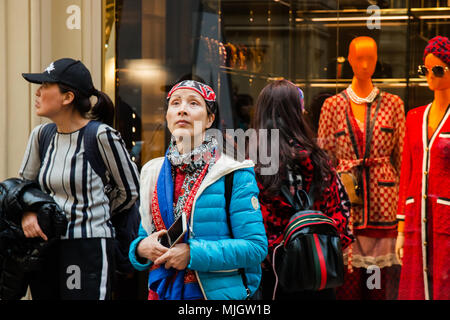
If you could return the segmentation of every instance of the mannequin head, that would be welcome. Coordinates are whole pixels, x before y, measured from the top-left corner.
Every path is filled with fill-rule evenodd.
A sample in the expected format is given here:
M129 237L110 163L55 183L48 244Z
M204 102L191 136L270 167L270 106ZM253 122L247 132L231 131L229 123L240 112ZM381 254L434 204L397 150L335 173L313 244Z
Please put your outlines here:
M426 56L424 65L429 70L426 76L429 89L433 91L440 90L445 90L450 89L450 70L444 72L444 77L436 77L434 73L431 71L434 66L440 66L450 68L449 66L440 59L431 53Z
M362 37L358 37L352 40L349 47L348 61L352 68L353 69L354 77L360 80L366 80L371 78L375 70L376 65L377 61L377 45L374 39L364 36Z
M424 51L424 64L427 72L426 76L428 85L431 91L450 90L450 40L445 37L437 36L430 40L427 46ZM434 66L439 66L443 67L445 71L442 77L436 76L432 70Z

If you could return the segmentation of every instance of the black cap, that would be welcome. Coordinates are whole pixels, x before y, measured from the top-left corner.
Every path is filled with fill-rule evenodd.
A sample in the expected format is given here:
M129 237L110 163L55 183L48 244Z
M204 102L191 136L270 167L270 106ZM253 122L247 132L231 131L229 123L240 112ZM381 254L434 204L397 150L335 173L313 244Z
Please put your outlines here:
M81 61L68 58L63 58L53 62L45 69L43 73L23 73L22 76L28 81L32 83L41 84L45 82L52 83L60 83L68 86L78 91L84 95L89 97L95 94L96 90L93 85L92 77L89 71Z

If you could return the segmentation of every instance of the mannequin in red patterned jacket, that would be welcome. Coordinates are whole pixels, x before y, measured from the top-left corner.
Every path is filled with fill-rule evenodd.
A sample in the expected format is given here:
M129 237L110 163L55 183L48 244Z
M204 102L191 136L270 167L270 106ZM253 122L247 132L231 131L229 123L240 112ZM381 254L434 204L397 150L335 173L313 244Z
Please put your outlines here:
M450 134L450 42L448 38L437 36L429 41L424 53L424 64L419 70L426 75L429 88L434 92L434 99L432 103L409 111L406 124L406 132L402 162L398 210L399 228L399 234L396 246L396 253L402 261L402 268L399 291L399 299L417 299L450 300L450 294Z
M344 258L348 257L348 271L345 275L344 285L337 289L337 299L374 300L396 299L400 265L395 256L395 247L397 232L396 212L401 158L405 128L405 120L404 105L399 96L380 90L373 84L371 78L375 70L377 59L377 45L374 39L367 37L357 37L350 42L348 58L354 74L351 85L346 89L325 101L321 110L318 134L318 144L337 160L336 171L341 174L353 174L359 188L360 198L353 201L351 208L351 223L356 240L344 254ZM367 285L373 264L380 269L380 287L372 288Z

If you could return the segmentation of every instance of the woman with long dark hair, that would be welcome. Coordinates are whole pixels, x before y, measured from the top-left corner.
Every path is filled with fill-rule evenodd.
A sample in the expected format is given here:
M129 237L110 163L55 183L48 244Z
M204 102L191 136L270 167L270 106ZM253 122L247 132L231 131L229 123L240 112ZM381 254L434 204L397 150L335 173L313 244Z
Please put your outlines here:
M81 61L68 58L64 58L51 63L43 73L22 74L26 80L40 85L36 92L36 115L50 119L52 123L39 125L32 131L19 174L21 178L36 181L44 191L50 195L65 213L68 221L67 232L46 254L46 262L41 271L28 274L32 299L64 299L102 300L111 298L111 288L114 272L114 242L115 231L110 219L114 215L131 207L138 198L139 176L136 165L132 162L118 131L111 127L114 117L114 106L108 96L94 87L90 72ZM47 237L42 230L36 212L25 212L22 218L22 229L27 238L41 238L47 241ZM95 170L95 165L88 159L97 159L105 164L107 180ZM90 99L94 95L98 101L92 107ZM88 146L96 146L95 150ZM94 142L88 144L87 140ZM111 192L106 191L111 187Z
M288 80L279 80L269 84L263 89L258 97L253 125L260 140L259 129L268 129L268 143L270 144L270 129L279 130L279 166L277 174L269 175L263 175L264 165L259 162L254 166L260 191L259 198L264 221L269 243L269 253L263 264L262 290L264 299L272 299L275 287L275 276L272 270L271 256L274 249L283 239L283 232L290 218L296 212L280 192L281 186L286 185L293 195L296 189L302 189L308 192L314 183L314 201L313 208L333 218L339 231L342 246L346 247L353 241L353 237L348 227L349 217L349 204L348 197L326 153L317 146L313 133L304 116L304 107L303 92ZM319 291L302 292L294 295L283 292L282 288L277 288L276 299L303 299L317 298L334 299L334 289L327 289ZM275 146L270 146L267 150L272 150Z

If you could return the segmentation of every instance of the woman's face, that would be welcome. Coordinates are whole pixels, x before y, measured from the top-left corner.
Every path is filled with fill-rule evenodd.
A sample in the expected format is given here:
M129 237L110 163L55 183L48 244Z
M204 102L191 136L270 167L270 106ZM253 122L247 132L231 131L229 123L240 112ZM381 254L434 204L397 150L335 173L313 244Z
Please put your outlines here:
M214 121L215 115L208 115L205 101L201 95L193 90L189 89L179 89L174 92L169 100L166 118L169 130L174 137L193 137L201 135L210 127Z
M436 77L432 71L433 66L438 66L447 67L447 65L440 59L432 54L428 54L425 59L425 65L428 69L428 73L426 77L429 88L433 91L438 90L445 90L450 89L450 69L445 72L443 77Z
M43 117L51 118L57 115L62 109L65 102L67 98L67 95L61 93L58 85L53 83L43 83L37 90L35 94L37 98L35 102L36 112L37 115Z

